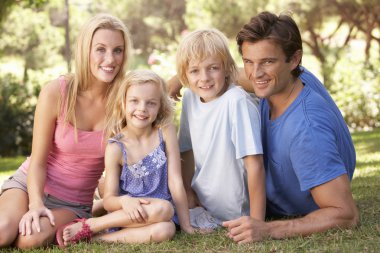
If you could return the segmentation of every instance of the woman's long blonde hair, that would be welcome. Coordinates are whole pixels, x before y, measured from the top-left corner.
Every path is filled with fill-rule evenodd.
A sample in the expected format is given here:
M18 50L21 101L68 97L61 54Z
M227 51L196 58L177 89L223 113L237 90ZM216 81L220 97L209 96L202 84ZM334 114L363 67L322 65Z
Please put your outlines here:
M75 106L77 98L78 92L87 90L89 86L91 77L90 62L90 55L92 39L96 31L100 29L107 29L121 32L124 40L124 55L123 62L120 69L109 88L107 96L116 88L115 83L124 78L127 69L132 47L132 43L128 29L120 19L108 14L97 14L88 21L82 28L79 33L77 40L75 54L75 74L67 74L68 83L67 94L65 104L66 108L63 108L66 112L64 119L65 123L71 122L76 130ZM106 110L107 112L112 105L112 102L107 99Z
M107 118L107 122L105 132L105 136L107 139L116 135L120 133L123 128L127 126L126 117L127 110L126 103L128 89L133 85L140 85L150 83L158 86L161 93L160 104L160 108L156 119L153 123L153 127L161 127L166 125L172 122L172 118L174 113L174 107L167 93L165 81L158 75L154 72L150 70L133 70L126 74L125 79L120 81L118 85L118 89L113 90L110 97L114 102L113 106L110 113Z

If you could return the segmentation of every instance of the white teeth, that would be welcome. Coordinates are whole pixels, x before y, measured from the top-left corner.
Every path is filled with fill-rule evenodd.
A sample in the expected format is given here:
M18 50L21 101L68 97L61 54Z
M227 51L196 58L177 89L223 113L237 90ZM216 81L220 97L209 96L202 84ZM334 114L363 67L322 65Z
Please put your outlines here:
M114 68L112 67L101 67L102 70L103 68L103 70L108 72L113 71Z
M266 84L270 81L256 81L256 84L260 84L258 85L262 84Z

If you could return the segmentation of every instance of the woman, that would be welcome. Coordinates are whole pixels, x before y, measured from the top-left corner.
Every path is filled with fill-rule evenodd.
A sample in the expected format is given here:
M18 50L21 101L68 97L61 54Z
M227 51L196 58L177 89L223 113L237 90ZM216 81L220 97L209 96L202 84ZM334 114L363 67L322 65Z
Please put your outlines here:
M32 152L31 156L23 163L13 176L3 183L0 201L0 247L6 247L13 244L18 248L32 248L46 246L54 242L55 234L58 227L77 218L90 218L93 194L104 168L104 150L105 146L103 132L107 110L111 107L112 101L108 101L108 95L112 90L117 88L117 84L124 76L127 66L131 44L130 36L126 27L118 18L105 14L99 14L90 19L83 27L78 37L75 60L76 68L75 74L66 75L52 81L42 89L37 104L34 121Z

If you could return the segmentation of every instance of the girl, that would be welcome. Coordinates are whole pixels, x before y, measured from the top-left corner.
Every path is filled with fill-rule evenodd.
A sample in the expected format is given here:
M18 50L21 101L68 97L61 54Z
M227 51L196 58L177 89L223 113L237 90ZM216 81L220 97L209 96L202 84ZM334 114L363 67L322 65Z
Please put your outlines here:
M104 207L109 213L101 217L86 219L79 219L57 231L57 240L62 247L83 240L94 240L130 243L159 242L170 239L174 236L176 229L173 221L180 224L182 230L188 233L193 233L194 229L190 226L187 200L182 181L181 174L179 152L175 128L171 123L173 108L166 92L165 82L154 72L147 70L138 70L128 73L124 81L122 81L118 90L114 92L115 102L112 114L108 121L106 136L113 136L106 147L105 162L106 168L104 202ZM112 228L110 233L98 233L108 228ZM174 213L173 201L178 218Z
M93 196L98 180L104 169L104 153L103 132L105 125L105 113L110 106L108 102L108 94L114 90L116 81L124 77L131 45L129 33L123 22L112 16L104 14L100 14L95 16L86 23L80 32L77 42L75 61L76 69L75 74L63 76L45 86L40 93L35 113L33 133L32 154L20 167L14 175L4 182L0 199L0 247L5 247L13 244L18 248L31 248L49 245L54 242L57 227L67 223L79 217L90 217Z

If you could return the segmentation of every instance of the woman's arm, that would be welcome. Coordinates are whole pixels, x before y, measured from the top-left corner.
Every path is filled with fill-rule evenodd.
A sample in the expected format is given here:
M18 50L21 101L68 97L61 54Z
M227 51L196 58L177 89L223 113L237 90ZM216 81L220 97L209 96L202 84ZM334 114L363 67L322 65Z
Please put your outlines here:
M32 150L27 179L27 184L29 200L29 210L23 217L20 222L19 227L21 234L31 234L31 226L34 225L39 232L40 230L39 216L47 216L49 219L51 224L54 225L54 218L50 210L46 208L43 202L44 189L46 177L46 167L48 155L51 149L53 137L55 131L55 127L59 111L60 89L59 80L54 80L43 88L40 93L36 108L34 119L33 133Z
M163 129L163 133L165 142L166 150L166 154L168 161L168 181L169 189L171 193L176 209L181 227L185 232L189 233L193 233L194 231L190 224L189 212L186 194L183 183L181 173L181 167L179 149L175 127L173 125L169 125Z

